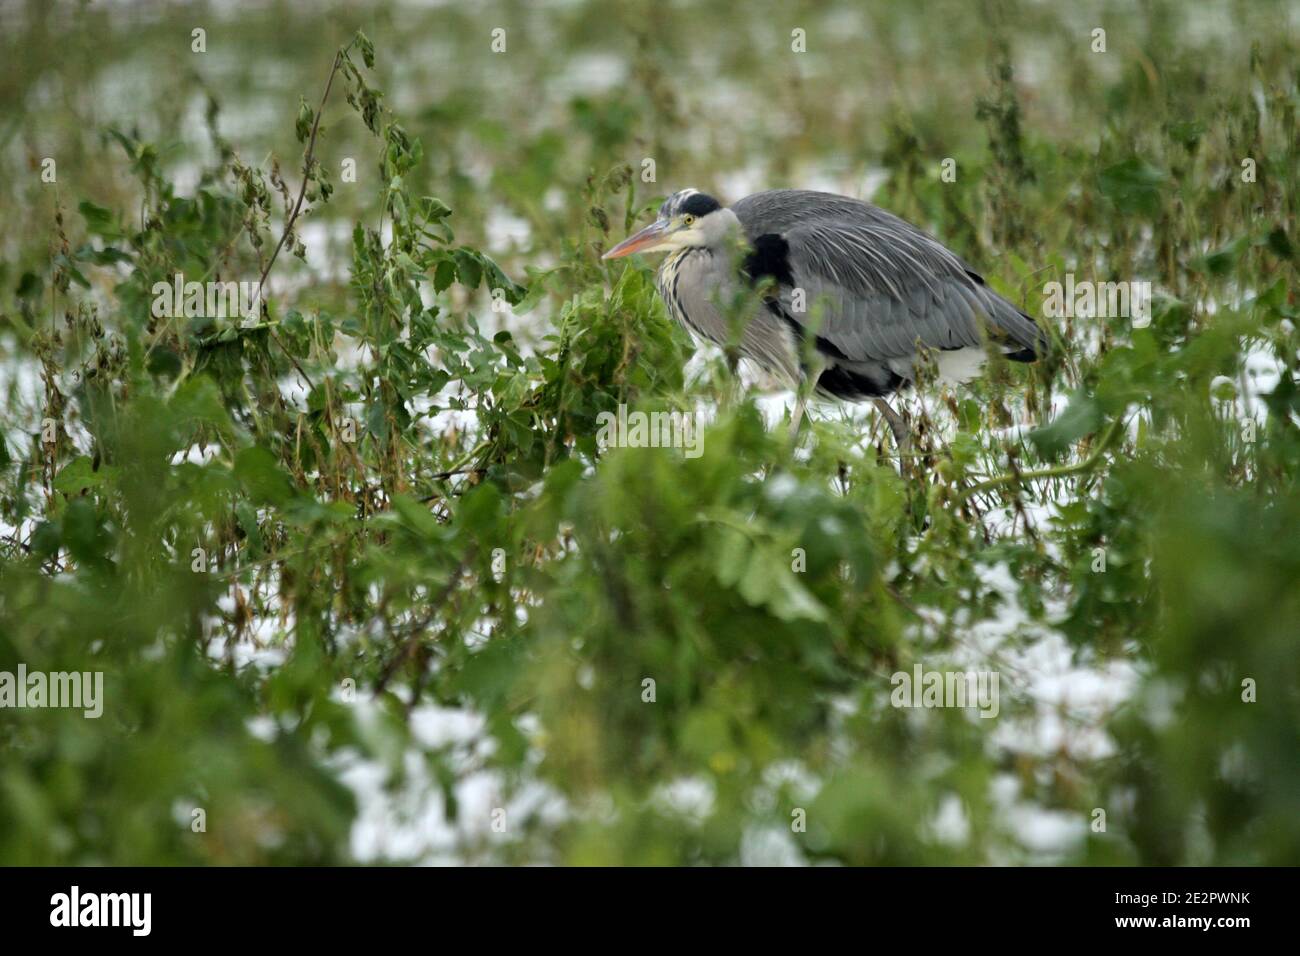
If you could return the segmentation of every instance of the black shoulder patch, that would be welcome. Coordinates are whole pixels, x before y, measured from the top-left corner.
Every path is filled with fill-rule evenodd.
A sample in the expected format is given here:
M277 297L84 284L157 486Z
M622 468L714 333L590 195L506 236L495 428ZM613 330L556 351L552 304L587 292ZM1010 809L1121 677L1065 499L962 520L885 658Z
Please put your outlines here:
M984 286L986 283L982 276L970 270L965 270L967 275L978 285Z
M695 193L688 197L680 204L679 211L684 214L689 214L699 217L713 212L721 208L720 203L714 198L702 193Z
M886 366L880 366L881 377L879 380L840 365L831 364L822 373L817 382L818 391L843 400L858 401L866 398L883 397L892 394L907 385L907 381Z
M794 281L788 258L789 252L789 244L780 234L771 233L758 236L752 243L752 249L740 266L752 285L764 277L770 277L780 284L793 287Z

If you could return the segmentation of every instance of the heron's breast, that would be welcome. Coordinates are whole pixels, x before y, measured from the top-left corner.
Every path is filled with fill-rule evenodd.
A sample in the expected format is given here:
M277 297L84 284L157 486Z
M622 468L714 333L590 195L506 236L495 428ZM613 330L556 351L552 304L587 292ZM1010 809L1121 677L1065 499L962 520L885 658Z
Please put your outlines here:
M657 276L657 283L660 294L672 318L700 337L716 341L715 335L711 334L708 312L712 311L705 296L713 290L714 283L710 283L699 268L698 257L708 254L694 249L683 249L673 253L663 261Z
M725 348L734 333L719 303L734 301L741 287L726 258L717 256L705 249L688 249L675 253L663 262L658 277L659 290L671 315L697 337ZM799 376L798 348L788 329L764 307L755 303L755 310L742 325L738 344L741 356L752 360L768 371L796 382Z

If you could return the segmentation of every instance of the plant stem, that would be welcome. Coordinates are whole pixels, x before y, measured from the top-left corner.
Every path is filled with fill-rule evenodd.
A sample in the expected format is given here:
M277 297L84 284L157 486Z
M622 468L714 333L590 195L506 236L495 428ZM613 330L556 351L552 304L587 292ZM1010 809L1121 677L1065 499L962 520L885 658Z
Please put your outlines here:
M1086 458L1074 464L1058 466L1031 472L1013 472L992 478L961 491L959 499L963 501L972 496L1010 482L1020 482L1063 477L1092 470L1100 460L1103 453L1113 440L1123 423L1123 416L1116 418L1102 435L1097 444Z
M257 298L261 302L265 282L300 214L310 176L321 117L332 88L333 81L342 63L346 47L337 52L319 105L314 117L304 157L302 179L296 200L273 252L260 276ZM270 336L286 355L310 388L314 388L314 384L295 357L284 344L274 330L270 330Z

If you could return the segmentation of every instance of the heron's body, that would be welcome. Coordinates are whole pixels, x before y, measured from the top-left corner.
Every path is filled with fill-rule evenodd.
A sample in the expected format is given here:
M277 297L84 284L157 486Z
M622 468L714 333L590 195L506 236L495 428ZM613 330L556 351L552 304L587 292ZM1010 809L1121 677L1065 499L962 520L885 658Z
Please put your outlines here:
M701 193L687 189L668 198L656 223L606 253L609 258L640 250L671 250L658 272L659 291L673 317L698 337L725 346L735 343L740 354L792 384L814 375L819 395L847 400L880 399L915 381L922 353L933 354L941 375L963 378L978 372L990 343L1013 361L1031 361L1045 351L1048 340L1032 319L987 286L982 277L936 240L906 222L866 202L821 192L778 190L754 194L726 208ZM750 287L762 291L761 299L745 293Z

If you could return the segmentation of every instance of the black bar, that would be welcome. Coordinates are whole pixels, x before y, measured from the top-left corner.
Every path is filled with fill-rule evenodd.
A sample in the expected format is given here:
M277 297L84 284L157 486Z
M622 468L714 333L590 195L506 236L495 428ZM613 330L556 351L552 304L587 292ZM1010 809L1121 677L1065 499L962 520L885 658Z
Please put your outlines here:
M465 868L212 869L52 868L0 870L6 939L77 937L132 944L139 940L210 944L284 941L338 946L350 942L373 945L391 934L426 933L431 943L444 934L482 933L486 943L512 931L532 935L536 944L569 936L576 941L608 921L659 934L674 925L743 936L781 920L794 928L803 920L810 940L846 923L863 942L880 932L916 930L918 941L935 933L960 937L976 929L1052 932L1058 941L1095 937L1186 940L1195 935L1223 943L1261 929L1276 933L1285 927L1295 874L1291 870L1243 868L1181 869L948 868L851 870L846 868L625 870ZM52 919L67 921L75 885L82 915L100 910L102 894L150 894L148 935L142 934L144 897L109 899L102 913L119 912L119 926L53 926Z

